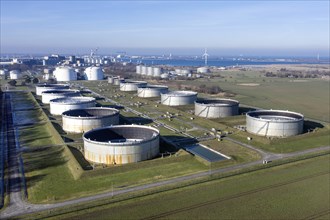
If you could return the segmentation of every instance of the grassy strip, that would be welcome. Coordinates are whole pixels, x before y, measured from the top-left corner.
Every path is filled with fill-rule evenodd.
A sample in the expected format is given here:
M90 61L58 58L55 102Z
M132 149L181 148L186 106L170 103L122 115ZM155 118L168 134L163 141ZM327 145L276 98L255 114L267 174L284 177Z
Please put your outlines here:
M242 174L246 174L268 170L268 168L275 168L279 169L283 167L288 164L294 165L315 158L320 159L329 158L329 150L324 152L319 152L288 159L281 160L265 165L257 165L253 167L238 170L226 173L214 174L214 175L179 183L177 184L154 188L154 189L137 192L114 197L96 201L69 206L52 210L45 211L22 216L19 216L25 219L42 219L52 217L57 218L67 216L75 215L79 212L84 212L84 210L98 209L102 209L102 206L105 206L122 202L134 200L139 199L161 193L168 192L175 190L182 190L188 187L199 186L200 184L209 183L223 179L228 179L226 178L245 176Z
M74 156L66 145L62 138L53 125L49 120L47 116L43 110L42 113L43 117L47 120L47 128L52 136L53 139L57 141L55 142L64 146L63 151L63 155L67 162L67 166L71 172L71 173L74 178L75 179L79 179L83 172L83 168L80 165L76 160ZM33 97L33 101L41 108L41 107L37 101L31 93L28 94Z

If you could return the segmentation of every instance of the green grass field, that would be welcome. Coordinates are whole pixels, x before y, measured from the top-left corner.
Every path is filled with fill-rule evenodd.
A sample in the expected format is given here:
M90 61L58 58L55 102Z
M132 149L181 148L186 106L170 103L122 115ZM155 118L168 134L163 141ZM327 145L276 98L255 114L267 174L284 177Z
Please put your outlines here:
M155 194L106 205L89 208L64 215L54 217L54 219L107 219L110 217L113 219L309 219L316 216L316 219L326 219L329 215L330 196L329 183L329 177L330 155L319 157L283 165L264 170L207 182L170 191Z

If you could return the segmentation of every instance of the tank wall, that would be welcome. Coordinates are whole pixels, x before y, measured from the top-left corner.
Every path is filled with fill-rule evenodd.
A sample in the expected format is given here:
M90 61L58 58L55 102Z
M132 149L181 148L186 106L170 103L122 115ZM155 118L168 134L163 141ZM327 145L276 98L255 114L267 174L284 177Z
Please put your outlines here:
M84 73L85 73L85 79L88 80L103 80L103 70L101 68L97 67L87 67Z
M254 134L262 136L284 137L292 136L300 134L303 132L303 120L297 120L281 122L279 121L272 121L260 120L257 118L251 117L247 115L246 118L246 128L248 132Z
M137 74L141 74L142 68L142 66L138 65L136 67L136 72Z
M119 114L115 114L117 115L110 115L105 117L99 118L91 118L83 117L85 118L74 117L76 118L62 116L63 125L63 129L67 132L76 133L83 133L96 128L104 127L112 125L118 125L119 123Z
M146 66L142 66L141 69L141 75L147 75L147 67Z
M196 101L197 97L197 95L178 96L172 96L165 94L161 94L161 103L164 105L174 106L187 105L192 104Z
M121 82L125 82L125 80L121 79L114 79L114 80L113 84L116 85L120 85Z
M195 104L195 115L200 117L211 118L216 118L227 117L235 115L238 115L239 111L239 109L238 105L226 106L211 106L203 105L196 103Z
M143 87L147 85L147 83L120 83L120 91L137 91L139 87Z
M50 113L54 115L60 115L65 111L75 109L86 108L91 107L95 107L95 101L90 101L88 102L83 102L75 104L67 104L52 102L50 102Z
M117 146L109 144L105 145L106 144L100 144L91 142L84 140L84 155L87 160L98 163L111 164L121 164L132 163L150 159L153 158L159 154L159 136L152 140L138 144L132 145L127 145Z
M157 89L149 88L145 89L147 88L138 88L137 93L138 97L142 97L146 98L151 97L158 97L162 94L160 93L166 93L168 92L168 88Z

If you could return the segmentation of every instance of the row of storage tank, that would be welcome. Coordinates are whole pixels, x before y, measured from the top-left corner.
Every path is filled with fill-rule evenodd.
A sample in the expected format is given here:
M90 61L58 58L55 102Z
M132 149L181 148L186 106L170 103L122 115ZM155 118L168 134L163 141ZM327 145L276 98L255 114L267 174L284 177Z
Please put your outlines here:
M167 86L157 85L147 85L147 83L143 81L125 81L124 79L116 78L121 91L137 91L137 96L145 98L161 96L161 104L171 106L189 105L193 103L195 107L194 112L196 116L208 118L220 118L238 115L239 113L239 102L231 99L209 99L197 100L197 92L191 91L173 91L169 92ZM252 111L246 114L246 130L251 133L258 135L265 136L284 137L296 135L303 132L303 124L304 118L301 114L293 112L278 110L261 110L259 111ZM112 82L116 85L115 81Z
M67 81L73 81L77 80L78 75L77 71L70 67L65 66L61 66L59 67L58 67L54 70L53 75L56 80L60 82ZM104 73L101 67L87 67L84 72L84 78L87 80L103 80L104 78ZM9 72L10 79L14 80L19 79L21 79L23 75L20 71L16 70L13 70ZM8 75L8 71L4 70L0 70L0 76L6 76Z
M136 74L141 75L153 77L160 77L164 78L163 74L164 72L163 68L159 67L146 66L142 65L137 65L136 68ZM192 73L192 70L190 69L180 69L178 68L173 72L177 75L182 75L186 76ZM197 68L197 73L201 73L205 74L210 72L209 68L207 67L201 67Z
M130 125L119 125L119 110L112 108L95 107L95 99L91 97L81 97L78 90L70 90L68 85L64 84L41 84L36 86L36 94L41 95L43 104L50 103L50 113L54 115L62 115L63 130L69 133L83 133L84 147L84 157L91 162L109 164L123 164L136 162L153 158L159 154L159 131L154 128L146 126Z

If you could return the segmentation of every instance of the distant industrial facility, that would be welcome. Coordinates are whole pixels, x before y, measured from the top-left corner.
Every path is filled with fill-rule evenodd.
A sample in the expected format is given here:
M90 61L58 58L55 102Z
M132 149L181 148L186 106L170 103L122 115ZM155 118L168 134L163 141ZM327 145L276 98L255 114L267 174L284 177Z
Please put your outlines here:
M235 100L229 99L207 99L205 100L200 100L195 102L195 115L198 116L208 118L219 118L231 116L238 115L239 111L239 102Z
M151 127L135 125L118 125L102 128L100 128L86 132L83 136L84 144L84 154L86 159L92 162L107 164L124 164L137 162L154 158L159 154L159 131L156 129Z
M50 101L50 113L54 115L60 115L64 112L68 110L84 108L93 107L95 107L95 98L89 97L69 97L65 98L62 98L54 99Z
M196 101L197 97L197 92L189 91L171 91L173 92L165 93L161 94L161 104L171 106L176 106L193 104Z
M285 137L297 135L302 133L303 131L304 116L302 114L294 112L279 110L257 110L255 111L251 111L246 114L246 130L250 133L262 136L275 137Z
M83 133L93 129L110 126L111 125L115 125L119 124L119 110L112 108L94 107L90 107L92 108L88 108L69 110L62 113L63 130L67 132L76 133Z

